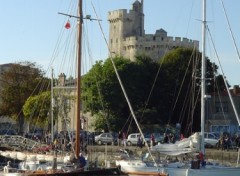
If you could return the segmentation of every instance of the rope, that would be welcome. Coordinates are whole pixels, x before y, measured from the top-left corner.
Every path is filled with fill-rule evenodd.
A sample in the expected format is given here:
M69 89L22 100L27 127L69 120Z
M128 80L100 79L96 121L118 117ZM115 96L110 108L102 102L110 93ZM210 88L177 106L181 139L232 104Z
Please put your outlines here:
M119 82L122 90L127 102L132 115L134 120L135 120L135 122L143 139L143 140L147 146L148 152L149 152L151 157L153 161L157 166L158 168L158 166L150 150L150 148L144 137L144 135L141 129L134 112L133 110L130 102L124 87L122 83L121 79L118 73L118 71L113 60L111 51L106 38L103 31L102 27L99 21L100 20L97 20L102 34L105 42L108 48L108 49L110 56L111 61L116 75ZM97 14L96 13L95 6L94 8L93 3L91 3L95 13L97 19L99 19Z
M239 62L240 62L240 56L237 46L235 39L233 35L233 33L229 22L227 14L225 8L224 4L222 0L220 0L221 2L224 13L227 23L231 36L232 39L234 44L235 50L236 50Z
M209 29L207 25L207 30L209 33L210 39L213 46L214 51L218 61L220 70L221 70L223 77L224 83L226 87L226 89L228 93L231 103L233 107L234 112L238 123L240 126L240 120L235 106L233 101L232 96L228 88L228 84L226 80L225 74L224 74L222 66L220 62L218 54L216 50L215 44L214 43Z

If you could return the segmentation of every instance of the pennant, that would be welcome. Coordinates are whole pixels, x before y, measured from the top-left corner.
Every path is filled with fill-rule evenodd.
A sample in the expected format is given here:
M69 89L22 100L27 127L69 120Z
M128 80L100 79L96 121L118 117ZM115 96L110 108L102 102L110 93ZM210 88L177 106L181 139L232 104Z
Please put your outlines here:
M69 19L65 25L65 28L68 29L71 27Z

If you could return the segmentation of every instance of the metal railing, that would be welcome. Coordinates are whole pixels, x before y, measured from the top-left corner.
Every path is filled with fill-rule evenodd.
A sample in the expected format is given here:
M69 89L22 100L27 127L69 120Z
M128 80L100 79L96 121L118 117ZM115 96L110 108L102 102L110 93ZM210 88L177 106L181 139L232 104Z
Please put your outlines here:
M46 147L47 145L37 141L23 137L24 136L14 135L0 135L0 147L10 148L16 150L24 150L33 151L41 147Z

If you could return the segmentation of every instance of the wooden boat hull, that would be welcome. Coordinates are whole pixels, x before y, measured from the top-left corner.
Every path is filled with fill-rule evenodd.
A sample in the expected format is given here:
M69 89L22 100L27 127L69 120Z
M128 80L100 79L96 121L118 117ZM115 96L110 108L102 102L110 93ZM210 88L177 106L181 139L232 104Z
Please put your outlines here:
M170 176L168 174L164 173L150 172L130 172L126 173L126 175L131 176Z
M107 176L122 175L119 169L120 168L107 168L105 169L100 169L85 171L77 171L62 173L61 172L55 173L47 173L44 171L38 171L34 173L29 174L26 176L88 176L92 175L97 176L99 175L104 176L102 175Z

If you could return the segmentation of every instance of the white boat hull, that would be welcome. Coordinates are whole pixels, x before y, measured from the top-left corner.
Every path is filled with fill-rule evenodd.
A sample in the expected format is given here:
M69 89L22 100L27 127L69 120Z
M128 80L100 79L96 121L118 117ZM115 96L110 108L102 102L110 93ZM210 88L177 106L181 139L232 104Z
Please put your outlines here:
M223 167L211 165L197 169L189 169L192 167L189 165L181 165L181 163L175 162L177 163L172 163L168 166L161 166L157 167L154 165L149 165L144 162L140 160L118 160L120 161L116 161L116 164L120 166L122 172L129 175L133 176L134 175L156 175L167 174L170 176L240 176L240 168L228 167Z
M239 176L240 174L240 168L205 168L195 169L177 168L165 168L166 172L170 175L168 176Z

